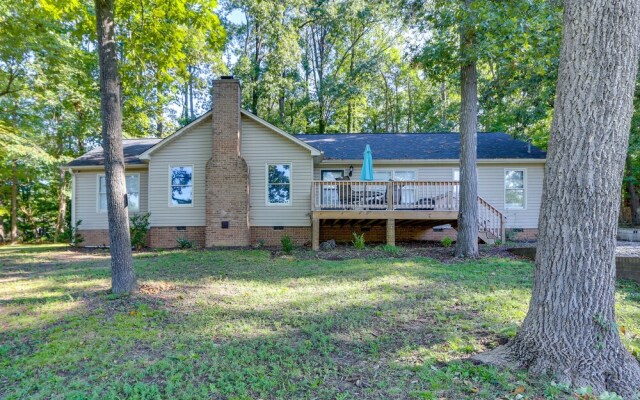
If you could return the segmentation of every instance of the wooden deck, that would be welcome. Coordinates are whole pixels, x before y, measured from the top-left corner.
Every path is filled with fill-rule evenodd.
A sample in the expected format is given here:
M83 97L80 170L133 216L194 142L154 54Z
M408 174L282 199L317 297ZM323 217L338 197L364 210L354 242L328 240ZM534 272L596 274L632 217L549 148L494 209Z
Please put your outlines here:
M419 224L426 226L457 224L459 183L451 181L378 181L313 181L312 186L311 206L312 230L312 246L314 250L319 249L320 227L328 222L333 225L338 221L345 221L372 224L386 224L388 244L395 244L395 232L396 226ZM478 196L479 216L479 238L487 243L504 238L504 217L502 213L483 199Z

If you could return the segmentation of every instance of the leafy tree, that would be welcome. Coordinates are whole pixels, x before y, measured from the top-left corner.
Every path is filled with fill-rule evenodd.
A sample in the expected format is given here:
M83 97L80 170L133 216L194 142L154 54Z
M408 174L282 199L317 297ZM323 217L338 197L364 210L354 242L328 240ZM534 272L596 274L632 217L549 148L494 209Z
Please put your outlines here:
M562 382L575 387L591 387L596 392L612 391L631 399L640 393L640 364L622 345L615 315L615 247L623 169L633 108L633 92L636 84L640 47L640 3L630 0L600 0L588 2L573 0L565 2L564 27L559 66L557 94L548 151L539 227L539 239L533 290L528 313L515 339L507 345L478 357L485 361L528 368L532 374L550 374Z

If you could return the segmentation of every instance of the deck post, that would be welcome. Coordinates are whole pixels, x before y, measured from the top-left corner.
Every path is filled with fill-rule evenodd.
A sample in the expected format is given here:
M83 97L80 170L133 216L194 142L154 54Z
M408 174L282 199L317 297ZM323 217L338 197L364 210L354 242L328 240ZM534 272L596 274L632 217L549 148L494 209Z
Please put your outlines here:
M318 251L320 247L320 220L317 218L312 218L312 250L314 251Z
M386 240L388 245L395 246L395 219L387 219L386 228Z
M393 210L394 208L393 204L394 198L394 187L393 182L386 182L386 193L387 209L389 210Z

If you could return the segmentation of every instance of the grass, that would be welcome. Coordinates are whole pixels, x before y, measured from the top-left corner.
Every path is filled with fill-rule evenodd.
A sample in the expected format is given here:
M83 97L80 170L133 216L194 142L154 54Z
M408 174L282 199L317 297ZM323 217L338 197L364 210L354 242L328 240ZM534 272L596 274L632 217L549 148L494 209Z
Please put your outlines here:
M135 265L142 292L124 297L107 294L110 276L108 254L75 252L60 246L0 246L0 398L140 399L193 398L250 399L257 398L332 399L393 398L403 399L472 398L566 398L572 393L548 380L533 381L521 372L501 371L463 361L471 354L490 348L514 335L526 312L532 276L531 263L497 258L448 265L428 258L361 259L333 261L294 256L272 257L268 251L162 251L136 254ZM623 282L617 290L619 325L625 327L624 342L639 357L640 353L640 286Z

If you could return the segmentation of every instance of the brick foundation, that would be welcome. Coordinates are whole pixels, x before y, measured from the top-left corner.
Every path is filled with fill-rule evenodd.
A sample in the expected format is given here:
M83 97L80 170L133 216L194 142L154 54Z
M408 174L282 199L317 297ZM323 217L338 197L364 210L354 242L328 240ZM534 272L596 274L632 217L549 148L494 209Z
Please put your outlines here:
M110 242L108 229L78 229L78 233L83 237L84 241L79 245L84 246L108 246Z
M193 242L199 248L205 247L205 227L188 227L183 231L179 231L174 227L151 227L149 233L147 241L150 248L177 248L177 238L184 237ZM367 227L348 225L343 227L337 226L320 226L320 242L332 239L339 243L350 243L353 239L353 232L360 234L364 233L366 243L386 243L387 237L386 226L382 225ZM311 227L285 227L281 230L275 230L271 227L250 227L250 243L254 245L262 243L267 246L279 246L282 235L289 235L297 246L309 245L311 241ZM397 243L417 241L440 241L446 236L456 241L457 233L454 228L447 228L440 230L418 226L410 227L396 226L395 239ZM109 246L109 231L105 229L97 230L78 230L84 239L83 246ZM506 229L508 241L536 241L539 229L531 228L520 229Z
M538 228L524 228L522 229L506 229L506 235L507 241L536 241L538 236Z
M177 239L182 237L192 242L196 247L201 248L205 246L205 227L201 226L189 226L184 230L179 230L175 227L152 227L149 231L148 238L149 246L153 248L173 248L178 247Z
M290 236L294 244L299 246L308 245L311 241L311 227L285 227L281 230L274 230L273 227L251 227L250 231L251 233L251 242L253 245L261 243L261 241L267 246L279 246L282 236L286 235Z

